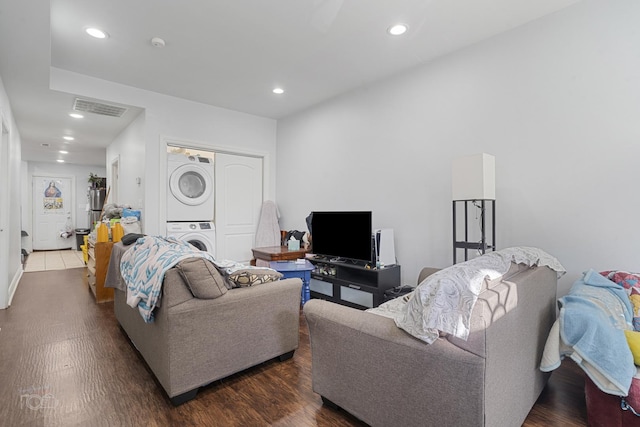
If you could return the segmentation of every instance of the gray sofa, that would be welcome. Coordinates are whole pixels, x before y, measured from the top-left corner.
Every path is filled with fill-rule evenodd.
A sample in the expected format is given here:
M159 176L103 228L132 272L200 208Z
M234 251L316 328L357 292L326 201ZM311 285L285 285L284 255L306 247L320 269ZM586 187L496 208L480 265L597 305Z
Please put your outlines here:
M312 389L321 396L325 404L343 409L372 426L521 426L549 378L539 368L544 343L555 318L557 273L546 267L529 267L513 264L503 277L487 283L472 311L471 332L467 341L452 337L442 337L429 346L395 326L393 319L320 300L310 300L303 308L309 328L312 354ZM437 269L424 269L418 282Z
M169 396L173 404L177 405L195 397L199 387L276 357L285 360L292 357L299 341L299 321L301 290L301 279L287 279L244 288L229 289L223 296L213 299L201 299L195 298L176 269L171 269L166 272L163 285L161 304L154 312L155 320L151 323L145 323L137 310L127 305L125 292L116 288L114 304L115 315L119 323ZM117 288L118 277L110 271L111 279L106 282Z

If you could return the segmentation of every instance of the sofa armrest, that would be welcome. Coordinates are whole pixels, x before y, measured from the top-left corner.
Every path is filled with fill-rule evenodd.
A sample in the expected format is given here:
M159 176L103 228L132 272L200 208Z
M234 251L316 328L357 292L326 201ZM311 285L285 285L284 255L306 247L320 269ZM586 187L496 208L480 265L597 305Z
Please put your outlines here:
M312 355L313 390L337 405L347 408L352 414L371 425L482 425L483 419L477 416L483 412L484 396L477 391L484 389L484 359L457 347L446 340L440 339L430 345L421 342L397 327L392 319L321 300L313 299L304 305L304 313L309 327ZM444 409L425 411L425 405Z

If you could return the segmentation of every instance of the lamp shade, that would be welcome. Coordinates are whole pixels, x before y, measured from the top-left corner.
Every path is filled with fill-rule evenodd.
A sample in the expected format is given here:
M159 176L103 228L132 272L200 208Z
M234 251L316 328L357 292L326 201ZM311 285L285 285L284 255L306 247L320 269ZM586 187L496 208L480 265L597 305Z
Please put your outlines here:
M485 153L475 155L460 157L453 160L452 167L452 200L495 200L495 157Z

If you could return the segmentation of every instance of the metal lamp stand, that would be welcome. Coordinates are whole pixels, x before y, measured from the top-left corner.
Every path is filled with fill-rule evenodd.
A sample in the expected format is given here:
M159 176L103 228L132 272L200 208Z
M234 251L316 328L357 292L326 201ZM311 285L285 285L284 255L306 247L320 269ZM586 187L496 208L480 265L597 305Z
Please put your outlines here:
M457 249L464 249L464 260L468 261L468 249L477 250L484 254L489 250L496 251L495 240L495 200L483 199L481 200L455 200L452 202L453 210L453 263L457 264ZM469 203L474 203L480 201L481 219L480 229L481 235L481 241L469 242L469 231L468 208ZM456 207L458 203L464 204L464 240L458 240L456 223L457 215L457 211ZM486 229L486 215L487 205L490 205L491 215L491 241L487 242Z

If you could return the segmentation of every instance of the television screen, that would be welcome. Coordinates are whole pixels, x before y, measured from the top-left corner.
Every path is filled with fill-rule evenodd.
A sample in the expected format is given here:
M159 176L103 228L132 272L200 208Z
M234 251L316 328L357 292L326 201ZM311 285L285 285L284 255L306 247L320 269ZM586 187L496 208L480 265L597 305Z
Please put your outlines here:
M319 255L371 262L372 246L371 238L372 234L372 213L368 211L352 211L336 212L312 212L311 230L313 253Z

